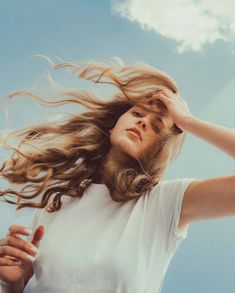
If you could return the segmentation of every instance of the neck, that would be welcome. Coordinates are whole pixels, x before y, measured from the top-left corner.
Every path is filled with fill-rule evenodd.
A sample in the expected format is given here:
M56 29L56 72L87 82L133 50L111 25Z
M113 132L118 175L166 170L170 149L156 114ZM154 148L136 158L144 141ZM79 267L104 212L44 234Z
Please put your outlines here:
M128 155L121 151L112 147L106 157L102 166L100 170L100 183L106 184L114 175L120 169L121 169L125 168L130 161L130 157Z

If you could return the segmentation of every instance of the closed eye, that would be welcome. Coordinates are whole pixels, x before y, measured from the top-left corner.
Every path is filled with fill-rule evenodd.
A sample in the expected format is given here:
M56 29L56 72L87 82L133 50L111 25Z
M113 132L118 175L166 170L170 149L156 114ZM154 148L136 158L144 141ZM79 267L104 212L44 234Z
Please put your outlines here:
M136 111L134 111L132 112L135 117L143 117L141 113Z
M156 131L158 132L162 131L163 126L162 122L158 121L160 122L156 121L152 124L152 128Z
M159 127L155 124L152 124L153 131L154 130L158 132L160 132L160 131Z
M156 132L158 133L161 132L162 128L164 128L163 125L162 120L158 117L157 117L154 122L153 124L152 122L152 129ZM143 115L138 111L132 111L132 114L136 117L143 117Z

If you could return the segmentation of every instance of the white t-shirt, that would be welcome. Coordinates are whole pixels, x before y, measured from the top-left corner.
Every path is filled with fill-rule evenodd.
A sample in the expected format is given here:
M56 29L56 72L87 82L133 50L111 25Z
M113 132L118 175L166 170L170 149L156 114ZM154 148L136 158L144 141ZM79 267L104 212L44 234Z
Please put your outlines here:
M50 214L43 209L35 210L32 226L33 231L42 223L45 228L45 233L40 245L40 251L33 263L34 274L23 291L25 293L141 293L155 293L160 292L165 274L172 258L180 243L187 236L188 224L182 231L178 230L178 225L182 203L185 191L194 178L182 178L171 180L163 180L137 200L122 203L113 201L106 185L93 183L87 189L81 198L72 199L67 196L62 209L55 213Z

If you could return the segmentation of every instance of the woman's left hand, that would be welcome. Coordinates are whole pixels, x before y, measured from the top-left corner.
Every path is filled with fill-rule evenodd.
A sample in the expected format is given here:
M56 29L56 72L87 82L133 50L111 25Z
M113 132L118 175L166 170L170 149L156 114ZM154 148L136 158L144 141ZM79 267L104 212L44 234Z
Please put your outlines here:
M179 93L176 94L169 90L165 89L160 91L159 91L150 98L149 103L155 103L153 102L159 100L163 102L175 124L181 129L184 130L184 122L187 118L192 117L193 117L193 114L191 113L189 108L187 104L180 95Z

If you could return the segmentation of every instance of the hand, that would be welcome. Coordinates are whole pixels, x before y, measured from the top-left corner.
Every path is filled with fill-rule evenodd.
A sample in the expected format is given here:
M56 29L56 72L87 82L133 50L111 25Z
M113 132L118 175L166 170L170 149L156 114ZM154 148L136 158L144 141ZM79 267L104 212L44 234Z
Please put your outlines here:
M16 225L11 225L9 228L9 232L6 238L0 239L0 279L5 282L9 284L14 284L18 282L24 278L25 272L32 268L32 262L37 253L31 250L31 248L37 249L44 234L44 227L40 226L36 229L32 242L27 241L20 238L20 234L27 236L31 234L26 231L24 226ZM33 258L29 260L28 256Z
M165 89L160 91L159 91L155 94L149 99L149 103L155 103L160 100L162 103L163 101L163 106L168 110L169 114L173 120L176 125L181 129L184 130L184 122L188 117L192 117L193 116L188 107L187 104L180 95L179 93L176 94L169 90Z

